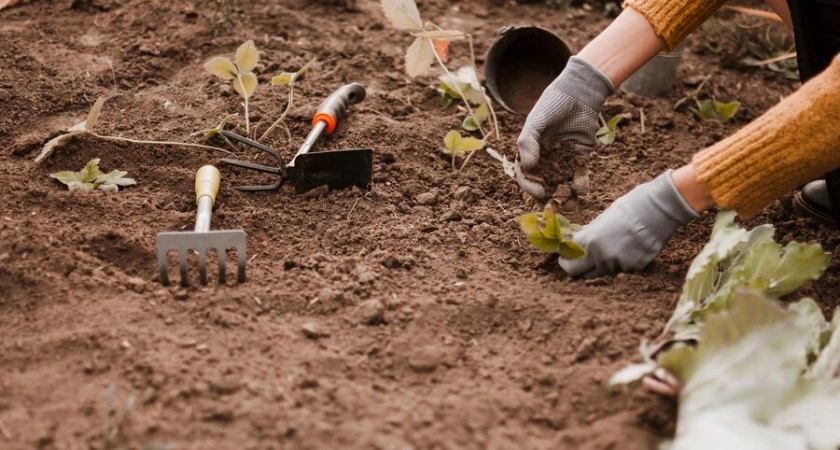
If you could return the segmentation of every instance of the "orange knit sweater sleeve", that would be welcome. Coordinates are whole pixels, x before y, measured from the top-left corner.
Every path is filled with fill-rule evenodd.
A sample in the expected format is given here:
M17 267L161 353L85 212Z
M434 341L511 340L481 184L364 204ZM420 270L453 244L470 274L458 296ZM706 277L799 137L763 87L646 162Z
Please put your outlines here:
M840 80L840 54L827 69L807 82L798 90L733 135L696 154L692 161L701 184L708 189L717 205L725 209L735 209L743 218L749 218L785 193L840 167Z
M624 0L623 7L631 7L642 14L652 25L656 33L666 41L669 50L673 50L685 37L699 26L724 4L727 0Z

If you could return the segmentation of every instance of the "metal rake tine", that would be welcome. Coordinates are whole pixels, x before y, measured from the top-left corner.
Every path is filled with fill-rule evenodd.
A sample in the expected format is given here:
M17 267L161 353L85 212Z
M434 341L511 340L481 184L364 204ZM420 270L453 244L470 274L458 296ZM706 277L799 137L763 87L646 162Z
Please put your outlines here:
M188 274L187 269L187 257L186 253L189 250L185 249L178 252L179 258L179 267L181 279L180 283L183 288L189 286Z

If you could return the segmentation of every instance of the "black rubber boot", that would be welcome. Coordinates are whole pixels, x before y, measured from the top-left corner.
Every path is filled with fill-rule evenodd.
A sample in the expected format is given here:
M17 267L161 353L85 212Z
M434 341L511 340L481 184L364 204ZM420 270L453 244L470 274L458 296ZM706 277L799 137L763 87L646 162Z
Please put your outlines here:
M818 180L807 184L795 196L793 202L794 207L804 216L812 218L826 225L837 226L834 210L831 203L825 180Z

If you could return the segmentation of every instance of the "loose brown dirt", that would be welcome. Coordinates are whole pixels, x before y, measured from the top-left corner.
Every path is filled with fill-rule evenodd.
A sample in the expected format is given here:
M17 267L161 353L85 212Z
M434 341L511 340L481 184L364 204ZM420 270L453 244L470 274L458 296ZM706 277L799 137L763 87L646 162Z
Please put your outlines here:
M609 395L604 383L613 372L634 359L639 340L655 337L670 314L688 265L709 235L712 213L681 230L660 257L643 273L589 280L572 280L525 241L513 218L529 210L514 183L486 153L478 154L458 173L441 153L443 135L459 126L465 113L455 106L442 110L433 77L411 80L403 72L403 54L412 37L388 27L376 1L198 1L30 0L0 12L0 178L0 448L263 449L273 448L478 449L650 449L673 431L675 407L668 401L640 392ZM260 48L259 87L251 105L253 125L264 131L285 107L286 89L265 83L277 72L296 69L315 56L319 60L300 83L289 119L291 144L281 129L266 140L288 159L307 134L309 117L320 100L344 82L362 82L369 98L354 107L337 132L318 144L323 148L374 147L374 182L370 192L351 190L299 196L288 185L276 192L242 193L231 188L248 176L225 167L212 228L243 228L248 234L247 283L161 287L155 268L155 233L192 228L194 219L193 172L202 165L217 162L221 153L180 147L121 144L83 137L62 146L39 167L31 162L45 140L82 119L98 95L110 96L96 130L132 138L202 142L190 133L215 126L225 114L240 111L237 95L201 67L208 57L231 53L248 38ZM668 99L645 99L621 92L610 99L604 114L631 113L614 145L598 147L591 159L593 190L565 214L584 224L635 185L687 161L692 153L739 128L795 89L781 74L739 65L713 31L701 30L690 38L675 90ZM575 52L610 22L597 8L554 9L542 3L428 0L418 2L424 19L471 33L480 56L503 25L539 25L555 31ZM779 241L820 242L833 253L833 264L823 278L802 290L829 310L838 304L837 234L792 213L786 197L746 224L774 223ZM77 170L94 157L105 170L124 169L139 183L116 194L70 192L47 175L59 170ZM730 123L702 122L671 106L709 74L709 91L721 100L740 99L742 109ZM499 111L502 138L491 146L512 158L523 117ZM451 68L468 63L466 44L453 43Z

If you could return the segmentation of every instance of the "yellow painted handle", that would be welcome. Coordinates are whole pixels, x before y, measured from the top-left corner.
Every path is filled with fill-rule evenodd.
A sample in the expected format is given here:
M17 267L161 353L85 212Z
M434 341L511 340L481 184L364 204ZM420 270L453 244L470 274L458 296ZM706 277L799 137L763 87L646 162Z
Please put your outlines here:
M202 196L209 196L214 205L218 191L220 182L220 173L218 169L211 165L205 165L196 172L195 184L196 200L197 203Z

